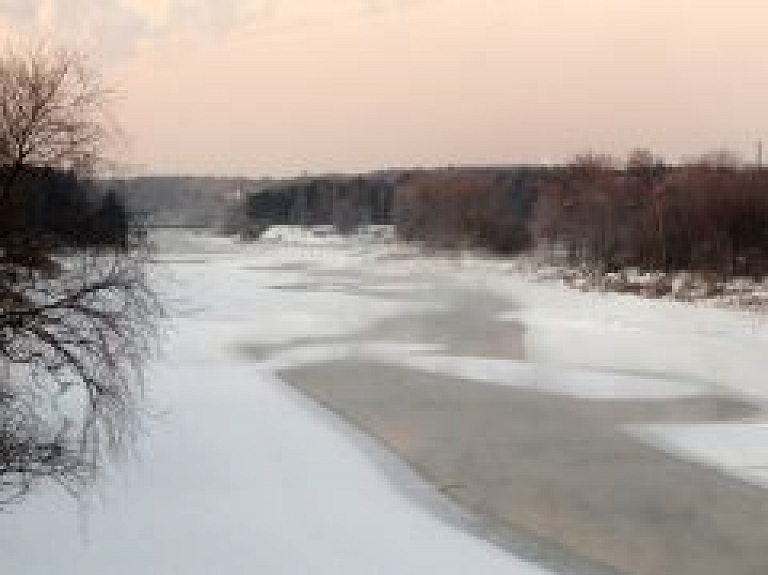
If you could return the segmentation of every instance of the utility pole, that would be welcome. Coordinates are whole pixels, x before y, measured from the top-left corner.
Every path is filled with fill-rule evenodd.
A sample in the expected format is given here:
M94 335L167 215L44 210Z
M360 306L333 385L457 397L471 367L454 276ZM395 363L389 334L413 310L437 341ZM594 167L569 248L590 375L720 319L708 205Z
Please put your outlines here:
M761 171L762 167L763 157L763 143L762 139L759 139L757 145L757 171Z

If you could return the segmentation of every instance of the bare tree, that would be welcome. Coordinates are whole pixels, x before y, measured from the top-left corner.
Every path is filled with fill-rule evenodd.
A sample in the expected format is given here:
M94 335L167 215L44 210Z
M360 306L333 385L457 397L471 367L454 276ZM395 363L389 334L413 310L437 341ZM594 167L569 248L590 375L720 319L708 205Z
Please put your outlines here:
M88 249L49 245L45 238L27 233L19 211L28 177L42 169L74 172L80 177L92 177L106 164L108 147L115 131L107 111L108 94L81 54L40 48L27 51L8 50L0 59L0 367L0 497L21 494L41 479L55 479L75 492L87 485L108 458L131 444L138 430L143 369L154 335L154 319L160 308L145 276L145 247L134 243Z
M106 159L105 153L116 134L116 127L108 112L109 92L103 85L99 76L88 66L86 58L78 52L55 50L43 46L24 52L10 47L0 58L0 164L7 169L1 191L4 196L9 194L18 177L30 166L41 166L90 173L102 166Z

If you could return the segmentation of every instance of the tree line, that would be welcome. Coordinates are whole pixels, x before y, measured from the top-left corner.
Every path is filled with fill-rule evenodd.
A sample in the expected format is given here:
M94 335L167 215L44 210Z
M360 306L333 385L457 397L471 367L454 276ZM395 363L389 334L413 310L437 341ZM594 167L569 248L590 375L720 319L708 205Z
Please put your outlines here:
M339 182L325 178L310 178L257 190L247 195L240 209L245 213L245 222L257 222L260 229L272 224L334 224L349 231L367 223L392 224L402 240L438 249L482 249L506 256L534 249L556 254L569 265L599 275L629 270L658 273L695 272L720 280L736 277L764 278L768 273L768 171L742 164L735 155L719 151L676 165L668 165L648 150L635 150L624 163L605 155L589 153L578 156L565 165L419 170L363 175Z
M72 170L65 171L47 167L29 167L20 175L5 209L14 211L8 225L16 229L8 230L17 237L24 235L32 241L43 242L51 249L60 251L67 248L82 249L93 247L126 247L137 242L142 234L143 224L138 215L127 207L123 196L103 183L85 180ZM0 179L4 175L0 169Z

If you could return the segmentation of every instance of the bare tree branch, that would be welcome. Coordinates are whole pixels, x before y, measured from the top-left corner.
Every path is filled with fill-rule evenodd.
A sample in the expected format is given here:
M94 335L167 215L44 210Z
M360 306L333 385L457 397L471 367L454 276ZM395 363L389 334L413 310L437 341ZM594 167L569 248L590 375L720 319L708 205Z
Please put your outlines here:
M143 393L143 367L151 352L160 305L146 278L147 252L139 242L124 242L108 247L65 249L50 244L25 230L19 207L23 205L24 179L42 169L71 172L89 177L107 165L107 149L117 132L107 110L109 94L81 54L39 47L29 51L8 50L0 56L0 502L12 499L43 479L53 479L74 493L87 486L108 458L130 447L140 426L140 410Z

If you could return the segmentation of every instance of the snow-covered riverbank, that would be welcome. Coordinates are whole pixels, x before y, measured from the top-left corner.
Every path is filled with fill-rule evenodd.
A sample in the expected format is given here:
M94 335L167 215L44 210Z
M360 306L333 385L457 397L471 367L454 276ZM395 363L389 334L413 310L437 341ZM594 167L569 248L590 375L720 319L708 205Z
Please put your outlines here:
M301 271L264 271L256 268L274 264L278 253L259 259L224 240L195 238L160 246L158 280L168 286L174 318L173 331L163 358L152 367L148 385L154 409L160 412L135 462L126 462L115 471L100 500L93 500L82 517L74 504L56 491L38 494L0 519L0 551L4 573L89 575L296 574L502 574L540 575L543 571L447 523L409 500L350 437L340 432L283 385L267 369L238 352L239 344L281 344L308 337L338 336L355 332L382 318L407 312L408 305L377 298L332 293L304 293L269 289L281 283L302 281Z
M159 412L136 461L119 466L105 490L104 501L93 500L82 523L75 505L56 492L42 493L2 518L0 545L4 568L12 573L133 574L219 573L343 574L541 573L545 571L459 529L408 498L353 437L332 424L277 378L278 371L350 357L440 376L587 401L661 401L721 395L764 407L768 396L762 377L768 367L768 327L760 315L615 294L585 293L516 273L514 263L482 258L425 257L409 248L379 240L276 238L250 244L175 230L158 237L157 280L168 293L174 322L164 356L152 366L149 388L154 409ZM619 431L629 440L716 468L752 484L768 485L768 455L763 418L743 422L635 423ZM498 319L523 327L524 350L495 357L472 357L471 350L450 353L450 341L431 328L416 330L425 340L398 341L397 328L359 339L376 325L444 309L436 290L446 283L498 297Z

